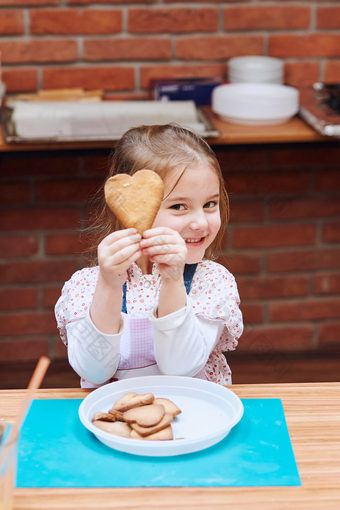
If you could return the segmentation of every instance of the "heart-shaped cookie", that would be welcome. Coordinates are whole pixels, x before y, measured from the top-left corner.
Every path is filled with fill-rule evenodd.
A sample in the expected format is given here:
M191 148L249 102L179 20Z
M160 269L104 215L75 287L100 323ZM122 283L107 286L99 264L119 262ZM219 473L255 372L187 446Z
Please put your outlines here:
M127 174L118 174L108 179L105 184L104 190L106 202L108 206L125 228L134 227L141 234L146 230L151 228L160 206L163 198L164 188L163 182L160 176L154 171L144 169L137 172L131 176Z

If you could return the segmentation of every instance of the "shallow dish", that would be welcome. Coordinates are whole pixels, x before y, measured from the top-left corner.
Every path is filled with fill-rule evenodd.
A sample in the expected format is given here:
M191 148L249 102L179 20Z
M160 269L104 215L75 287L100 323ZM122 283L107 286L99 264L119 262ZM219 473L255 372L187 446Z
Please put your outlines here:
M147 376L127 379L102 386L91 393L84 399L79 408L79 417L84 426L102 442L111 448L127 453L146 456L171 456L189 453L205 449L221 441L239 421L243 414L243 405L240 399L230 390L218 384L196 378L175 376ZM99 411L107 412L118 399L128 392L145 393L151 392L157 397L170 398L183 412L172 421L174 440L168 441L152 441L124 438L110 434L94 426L91 421L94 413Z
M234 123L241 124L256 125L269 124L277 124L285 122L291 117L297 113L299 109L299 94L298 90L292 87L283 85L259 83L235 83L218 86L213 90L212 97L212 110L224 120Z

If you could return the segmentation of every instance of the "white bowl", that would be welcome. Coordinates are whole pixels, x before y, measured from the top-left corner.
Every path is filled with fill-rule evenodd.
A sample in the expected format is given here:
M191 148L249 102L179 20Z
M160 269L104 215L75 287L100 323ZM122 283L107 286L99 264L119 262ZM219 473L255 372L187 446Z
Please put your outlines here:
M216 87L213 91L212 96L212 110L224 120L237 124L260 125L270 125L279 124L285 122L299 111L299 93L297 89L287 86L275 84L253 83L235 83Z
M283 76L280 74L276 75L274 74L270 74L266 75L262 73L258 75L254 73L251 76L247 73L241 73L233 72L229 74L229 83L267 83L282 84L283 80Z
M230 82L269 82L282 83L283 77L283 64L282 60L270 57L256 56L247 56L245 57L238 57L230 59L228 64L229 76Z

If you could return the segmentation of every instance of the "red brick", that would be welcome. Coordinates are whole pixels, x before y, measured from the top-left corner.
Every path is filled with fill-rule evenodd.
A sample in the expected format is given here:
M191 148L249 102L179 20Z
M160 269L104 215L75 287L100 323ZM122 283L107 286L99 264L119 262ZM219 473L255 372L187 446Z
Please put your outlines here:
M80 224L80 211L69 208L47 209L43 208L29 209L22 208L4 212L0 217L0 230L43 230L47 229L54 230L58 229L79 228Z
M33 288L28 288L24 287L22 288L18 288L0 289L0 309L4 310L36 309L38 305L38 293L37 289Z
M2 153L2 173L7 168L7 175L11 177L35 177L39 176L46 177L46 168L48 168L48 177L56 175L60 178L64 176L70 177L79 174L81 167L82 159L77 155L72 153L68 154L59 150L54 151L50 150L46 152L29 152L25 151L22 153L18 152Z
M38 245L39 241L37 235L2 235L0 238L0 257L5 258L22 257L26 257L31 256L36 254L38 250Z
M280 277L268 277L262 278L258 276L256 278L252 277L253 278L238 277L237 282L239 292L241 299L241 301L245 299L264 299L278 297L283 297L304 296L308 294L309 288L309 278L304 276L285 276L284 278Z
M234 35L230 36L205 36L186 38L178 38L176 44L176 57L185 60L189 60L193 59L200 60L223 59L250 54L261 55L263 51L263 37L255 35L253 36L245 36Z
M122 27L122 12L119 10L98 10L92 9L88 10L82 9L71 9L32 9L30 12L30 30L32 34L109 34L121 32Z
M171 58L171 43L170 39L140 38L127 38L125 39L115 39L109 40L105 39L90 39L84 41L84 60L150 60L165 59L167 60Z
M2 314L0 317L0 335L6 336L11 335L11 336L24 335L34 335L55 333L56 329L56 324L54 316L51 312L33 312L31 313L22 313Z
M336 82L340 82L340 60L330 60L325 63L324 81L330 83Z
M56 287L48 287L44 288L43 293L43 307L48 309L53 308L54 310L54 307L61 294L62 285L60 285Z
M340 222L333 222L331 223L326 223L323 225L322 238L323 242L340 242Z
M306 167L307 168L321 168L322 172L326 172L326 165L330 167L337 167L340 156L340 146L337 144L327 147L325 152L323 145L313 144L309 144L305 145L299 146L284 145L268 151L268 164L269 168L277 170L279 168L288 168L290 167L298 169Z
M169 9L163 8L149 9L135 9L131 8L128 13L128 31L131 33L148 34L153 33L166 33L195 32L215 32L218 27L218 10L210 8L175 8Z
M241 308L240 306L243 316L243 320L245 324L261 324L263 321L263 306L262 304L246 303L241 303Z
M332 171L321 171L317 173L316 178L316 182L315 186L317 191L328 191L332 192L336 191L340 191L340 186L339 169Z
M269 35L269 44L268 55L276 57L287 57L291 58L296 57L325 57L329 56L334 57L339 57L340 34L324 33L312 33L314 34L294 35L288 35L284 34L280 35Z
M0 340L0 361L5 362L22 360L21 361L37 360L40 356L44 355L49 356L48 347L48 338L41 338L32 338L23 340L19 339L11 340Z
M258 255L247 255L239 254L231 255L227 254L229 255L224 255L219 258L218 262L228 268L234 275L241 274L256 274L260 272L261 268L261 257Z
M63 202L68 203L73 202L86 201L97 192L103 181L94 180L54 181L50 179L46 182L41 183L37 183L36 187L37 199L38 202Z
M121 90L132 90L134 87L134 72L133 68L127 67L90 67L86 68L82 67L72 68L59 67L57 68L45 68L43 71L43 83L44 89L81 87L85 89Z
M310 86L320 79L320 66L319 62L305 62L301 61L295 62L286 62L284 68L284 83L296 87L303 87Z
M230 205L230 223L249 222L258 222L263 220L264 216L264 206L263 202L257 201L249 202L248 200L246 203L241 201L232 201Z
M60 4L60 0L0 0L0 5L13 7L14 6L26 6L26 7L38 5L58 5Z
M141 67L140 72L141 87L146 88L150 87L152 80L163 78L191 78L200 77L207 78L224 77L225 71L225 64L206 64L194 65L190 64L186 65L168 65L158 65Z
M68 39L59 40L57 39L48 39L38 40L21 41L17 40L13 41L0 42L0 49L2 56L2 62L11 64L26 63L69 62L75 61L77 58L77 46L76 41Z
M158 1L156 0L100 0L100 4L131 4L131 3L135 4L139 3L148 4L156 3ZM67 3L71 5L83 5L94 4L98 4L99 2L95 0L67 0Z
M324 269L340 268L340 249L314 249L312 250L305 250L271 254L267 256L267 271L270 272L305 271Z
M315 276L315 283L314 285L315 289L315 293L320 294L340 294L340 273L336 274L331 272L330 274L326 273L327 274L320 274ZM340 312L339 315L340 317Z
M316 24L317 28L338 29L340 28L340 6L329 6L327 7L319 6L317 10L316 17Z
M38 82L37 69L28 68L12 69L8 69L4 68L2 72L2 79L6 86L6 91L14 93L23 92L31 92L37 90Z
M269 204L269 217L273 219L286 219L309 218L331 217L333 216L340 215L340 200L337 198L331 198L323 199L310 199L288 200L272 200Z
M224 9L224 30L264 30L281 29L285 30L290 29L309 28L310 22L310 8L306 6L297 6L291 5L287 6L275 5L254 6L248 5L246 6L228 7Z
M53 359L65 359L65 361L68 357L67 348L58 336L55 341L53 345Z
M24 30L23 19L23 13L19 10L7 10L3 9L5 10L0 10L0 34L5 35L16 35L23 34Z
M313 337L314 328L310 325L306 326L288 326L283 328L281 327L266 326L260 327L247 327L244 332L239 342L238 350L242 352L261 352L265 353L276 352L280 352L314 350Z
M258 248L262 247L266 248L284 246L296 246L314 244L316 237L316 229L315 225L274 225L272 226L236 227L233 229L233 247L238 248Z
M321 324L319 330L319 342L321 347L328 348L336 348L338 351L340 347L340 322L328 322L330 323Z
M229 147L226 152L225 147L215 146L214 151L221 167L223 173L227 175L231 172L241 171L239 170L256 171L266 169L267 165L267 149L259 147L255 145L247 146L242 145L241 148L235 148Z
M214 0L214 3L233 3L237 1L238 2L247 2L250 0ZM186 0L185 3L207 3L207 0ZM164 3L172 4L173 3L183 3L183 0L163 0Z
M336 298L332 299L317 299L292 302L269 302L269 322L275 322L306 321L327 319L339 317L340 303L340 298Z
M10 284L15 283L19 284L28 283L49 283L60 282L62 283L70 278L75 271L79 269L82 265L79 260L76 260L74 256L72 260L33 261L27 262L17 262L5 264L6 263L0 264L0 281L4 284Z
M106 176L109 166L109 155L87 154L83 159L83 173L87 176L99 175L104 179Z
M253 194L261 193L261 194L290 192L293 193L306 191L308 189L309 181L308 174L304 172L277 172L277 174L265 172L257 172L255 179L253 173L243 172L245 173L229 173L225 178L227 190L233 195L238 194Z
M31 188L30 184L23 183L17 184L19 183L2 183L0 187L0 203L3 204L19 203L23 204L28 203L31 199Z
M45 253L48 255L62 255L83 254L85 247L84 240L82 239L80 234L72 233L66 233L62 234L49 235L46 237L45 248Z

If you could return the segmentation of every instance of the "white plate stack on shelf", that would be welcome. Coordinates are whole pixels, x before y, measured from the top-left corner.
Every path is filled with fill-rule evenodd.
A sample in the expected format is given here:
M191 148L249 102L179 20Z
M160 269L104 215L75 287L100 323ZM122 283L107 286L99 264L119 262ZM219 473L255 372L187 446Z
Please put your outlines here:
M246 56L244 57L237 57L230 59L228 63L229 79L229 83L243 83L247 82L254 83L266 83L283 84L283 61L276 58L261 56Z
M229 61L229 75L230 83L216 87L212 94L212 109L221 119L231 123L249 125L274 125L286 122L299 111L299 93L297 89L282 84L283 74L283 65L281 60L268 57L249 56L234 58Z

